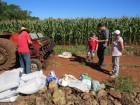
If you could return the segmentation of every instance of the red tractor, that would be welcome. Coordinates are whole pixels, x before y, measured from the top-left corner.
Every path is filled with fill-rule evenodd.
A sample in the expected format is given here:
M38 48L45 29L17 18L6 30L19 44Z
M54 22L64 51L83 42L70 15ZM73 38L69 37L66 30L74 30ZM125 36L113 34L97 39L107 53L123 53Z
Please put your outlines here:
M31 70L34 71L42 69L42 62L44 62L51 53L53 51L54 45L51 41L50 37L44 36L40 33L30 33L30 36L32 41L32 45L30 46L31 62ZM17 44L17 42L18 34L11 33L8 33L0 35L0 70L8 70L17 65L18 63L19 65L18 61Z

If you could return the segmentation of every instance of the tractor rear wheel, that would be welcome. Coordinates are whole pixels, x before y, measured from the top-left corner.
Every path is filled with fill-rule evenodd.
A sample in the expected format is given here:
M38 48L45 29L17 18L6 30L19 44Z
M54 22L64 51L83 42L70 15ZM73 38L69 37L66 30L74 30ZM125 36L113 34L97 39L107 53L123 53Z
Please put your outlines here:
M7 70L13 67L14 65L15 67L16 59L16 45L11 41L7 39L0 38L0 70Z
M32 72L37 71L42 69L42 63L37 59L31 59L31 70Z

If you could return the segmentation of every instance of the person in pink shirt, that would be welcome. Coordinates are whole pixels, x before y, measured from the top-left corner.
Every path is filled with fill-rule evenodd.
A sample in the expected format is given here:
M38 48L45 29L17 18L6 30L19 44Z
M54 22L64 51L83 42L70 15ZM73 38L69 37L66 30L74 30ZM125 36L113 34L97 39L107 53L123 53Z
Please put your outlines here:
M29 32L30 32L27 28L23 27L22 27L19 32L18 35L19 33L18 40L18 44L17 45L19 56L20 65L24 70L26 74L31 73L30 66L31 63L30 58L30 51L28 46L30 45L28 44L32 44L31 40L30 39Z
M121 32L119 30L115 30L113 34L114 34L114 39L115 39L112 43L112 52L111 50L112 58L112 71L110 73L111 76L109 77L116 78L119 74L119 64L120 56L121 56L124 49L123 40L121 36L120 37Z

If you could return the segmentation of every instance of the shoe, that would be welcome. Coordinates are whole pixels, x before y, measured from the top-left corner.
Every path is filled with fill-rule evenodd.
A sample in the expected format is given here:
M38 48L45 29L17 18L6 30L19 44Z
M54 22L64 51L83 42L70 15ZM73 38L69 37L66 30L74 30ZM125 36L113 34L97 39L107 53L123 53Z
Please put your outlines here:
M98 62L98 63L95 64L102 67L106 65L104 64L102 64Z
M86 59L86 62L90 62L89 61L86 57L85 61Z
M109 77L113 78L117 78L119 76L115 75L113 75Z
M111 72L108 73L112 76L114 74L112 70Z
M98 70L102 70L102 66L99 65L97 66Z

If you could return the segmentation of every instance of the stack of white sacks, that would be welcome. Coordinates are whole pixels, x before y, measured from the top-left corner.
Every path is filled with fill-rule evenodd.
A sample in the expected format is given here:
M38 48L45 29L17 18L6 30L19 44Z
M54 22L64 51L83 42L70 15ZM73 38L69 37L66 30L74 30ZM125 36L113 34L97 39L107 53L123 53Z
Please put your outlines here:
M44 75L42 70L38 71L28 74L23 74L23 69L21 68L17 68L19 69L15 69L8 71L3 72L5 73L0 74L0 102L16 102L14 101L18 98L19 94L19 93L26 94L32 94L37 92L46 86L47 80L46 82L47 78L45 75Z

